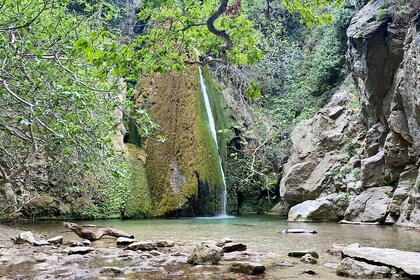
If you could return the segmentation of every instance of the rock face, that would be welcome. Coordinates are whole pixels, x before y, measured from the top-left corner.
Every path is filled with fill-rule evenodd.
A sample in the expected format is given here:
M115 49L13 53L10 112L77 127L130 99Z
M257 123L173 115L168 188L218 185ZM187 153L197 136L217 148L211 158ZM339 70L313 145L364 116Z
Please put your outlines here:
M304 121L295 128L291 135L293 146L292 153L284 169L284 174L280 183L280 194L283 199L282 203L287 203L291 207L288 217L289 221L337 221L343 218L347 205L347 196L337 193L346 191L347 185L353 184L353 189L357 182L356 175L361 170L356 167L360 166L360 161L356 156L357 149L361 149L360 132L363 127L361 119L355 112L351 105L352 96L343 86L332 98L329 104L316 115L313 119Z
M355 14L347 31L348 41L348 59L351 75L355 85L361 109L355 107L350 93L342 87L333 97L331 101L313 119L304 121L298 125L292 134L293 149L280 184L280 193L283 205L287 203L291 208L288 215L289 220L300 221L336 220L343 215L346 220L358 222L364 221L413 226L420 226L420 178L419 174L420 152L420 17L415 15L420 8L420 1L375 0L377 1L357 1ZM340 195L344 195L345 202L340 205L333 200L339 200Z

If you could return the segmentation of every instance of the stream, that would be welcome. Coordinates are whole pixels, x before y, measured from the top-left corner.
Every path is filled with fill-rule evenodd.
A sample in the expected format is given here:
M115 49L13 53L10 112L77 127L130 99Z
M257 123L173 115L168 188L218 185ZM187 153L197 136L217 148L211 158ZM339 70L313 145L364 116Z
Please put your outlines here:
M420 252L420 245L417 233L401 227L391 226L363 225L344 225L333 223L294 223L281 220L275 216L263 216L252 216L221 218L156 219L146 220L112 220L80 221L80 225L94 224L100 226L110 226L134 235L137 240L171 240L185 248L193 246L198 243L213 240L217 242L226 237L247 245L247 252L254 252L258 255L257 259L267 267L266 275L248 279L311 279L315 277L301 273L308 268L317 272L317 279L339 279L334 270L326 268L322 264L341 261L339 257L329 255L326 251L333 244L343 244L358 243L362 246L370 246ZM235 279L226 276L227 264L217 266L194 266L186 264L169 265L158 271L149 271L145 267L144 271L129 274L120 279ZM123 269L135 265L139 265L138 261L127 262L114 259L103 260L91 253L80 259L67 261L63 264L71 263L78 272L70 272L80 276L70 279L111 279L109 278L83 278L80 274L80 268L89 270L106 266L119 267ZM62 234L65 241L74 240L80 240L74 233L65 231L60 221L47 221L24 224L20 225L20 229L29 230L42 234L47 238ZM303 264L296 258L287 257L288 252L294 250L302 250L314 248L320 255L317 265ZM117 249L114 238L106 238L93 243L94 248L106 250L100 256L109 254ZM0 278L5 275L12 276L23 272L28 269L28 275L37 275L37 271L17 265L5 270L0 268ZM317 231L317 234L283 234L278 232L288 228L298 228ZM282 267L277 264L283 262L293 263L294 267ZM41 249L33 249L32 254L39 253ZM60 268L59 272L66 271ZM60 279L68 279L64 278L54 277Z

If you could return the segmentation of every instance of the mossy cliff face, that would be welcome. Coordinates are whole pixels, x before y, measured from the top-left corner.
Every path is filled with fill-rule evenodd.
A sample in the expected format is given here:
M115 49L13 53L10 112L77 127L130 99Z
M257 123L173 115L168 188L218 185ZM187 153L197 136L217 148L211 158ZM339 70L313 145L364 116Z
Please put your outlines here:
M221 211L221 201L222 177L219 167L217 150L208 128L206 113L198 80L198 71L195 67L188 72L181 74L154 75L150 77L142 77L140 83L140 88L137 95L137 105L148 110L154 120L160 127L155 136L163 134L166 138L165 142L156 141L156 137L150 137L144 146L147 155L146 166L146 173L153 203L153 216L184 216L215 215Z

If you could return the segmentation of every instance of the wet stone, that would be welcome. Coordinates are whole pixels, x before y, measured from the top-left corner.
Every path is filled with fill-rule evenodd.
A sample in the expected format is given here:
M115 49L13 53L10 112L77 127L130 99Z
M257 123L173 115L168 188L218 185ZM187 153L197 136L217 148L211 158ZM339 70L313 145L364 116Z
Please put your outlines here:
M245 251L247 248L247 246L241 243L226 243L222 248L224 253L227 253L237 251Z

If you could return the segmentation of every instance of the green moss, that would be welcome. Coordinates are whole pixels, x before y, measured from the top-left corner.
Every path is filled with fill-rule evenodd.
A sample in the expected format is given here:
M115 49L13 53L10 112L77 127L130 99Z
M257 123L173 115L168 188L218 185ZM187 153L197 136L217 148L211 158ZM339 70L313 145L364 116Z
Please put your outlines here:
M145 168L143 164L140 159L143 155L142 151L136 146L132 144L126 144L129 152L128 165L129 163L129 177L128 181L129 187L129 194L127 197L124 209L124 214L122 215L126 218L146 218L151 216L152 205L150 193L147 181Z
M155 135L163 135L167 138L164 143L157 141L155 136L148 139L144 147L147 154L146 173L153 203L153 216L176 215L188 216L217 214L220 210L220 196L222 185L222 176L219 169L218 156L216 148L206 122L205 108L203 102L197 77L197 69L193 68L188 73L180 74L155 75L151 77L145 77L141 79L141 87L136 99L144 101L139 105L147 109L154 120L160 127Z

